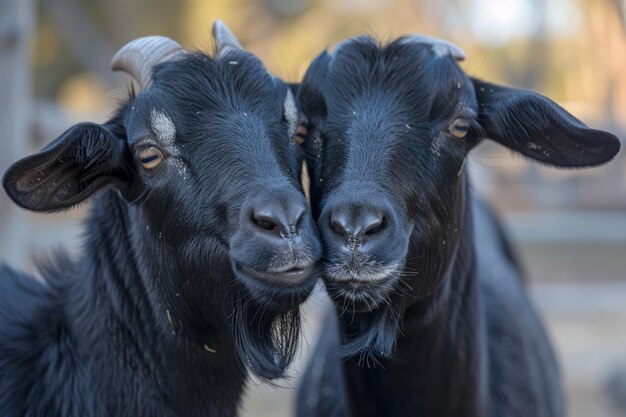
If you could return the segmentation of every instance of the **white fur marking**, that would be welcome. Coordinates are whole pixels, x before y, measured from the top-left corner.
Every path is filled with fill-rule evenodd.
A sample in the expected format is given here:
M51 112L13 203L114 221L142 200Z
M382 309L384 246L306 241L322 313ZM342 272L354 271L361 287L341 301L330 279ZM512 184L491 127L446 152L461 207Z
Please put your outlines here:
M444 143L444 139L441 135L437 135L433 140L430 147L431 153L432 153L437 156L441 156L441 152L443 148Z
M175 143L176 133L176 128L172 120L162 111L152 109L150 116L150 120L151 128L157 140L163 147L166 152L171 156L176 157L180 156L179 150ZM181 160L177 159L173 159L174 163L178 170L179 175L183 176L186 181L186 168Z
M174 124L172 120L164 113L153 108L150 115L150 120L152 129L158 140L162 142L165 145L173 147L175 145L176 129Z
M290 138L294 136L298 125L298 113L293 95L290 89L288 89L287 94L284 101L284 113L288 126L288 135Z

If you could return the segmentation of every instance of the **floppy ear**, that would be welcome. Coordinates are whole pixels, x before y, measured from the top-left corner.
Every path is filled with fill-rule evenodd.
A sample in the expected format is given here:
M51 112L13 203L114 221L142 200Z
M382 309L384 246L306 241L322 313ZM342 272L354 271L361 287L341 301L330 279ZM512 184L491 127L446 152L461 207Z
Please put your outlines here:
M607 162L617 154L620 148L620 140L613 134L599 130L592 129L546 97L531 91L496 85L478 80L472 79L476 93L479 110L479 121L486 133L486 138L492 139L509 148L533 159L558 167L587 167L599 165Z
M72 127L38 153L27 157L13 164L4 175L3 185L10 198L18 205L29 210L50 212L69 208L83 201L98 190L108 185L122 186L128 183L129 177L125 170L129 153L125 141L116 137L107 127L92 123L82 123Z

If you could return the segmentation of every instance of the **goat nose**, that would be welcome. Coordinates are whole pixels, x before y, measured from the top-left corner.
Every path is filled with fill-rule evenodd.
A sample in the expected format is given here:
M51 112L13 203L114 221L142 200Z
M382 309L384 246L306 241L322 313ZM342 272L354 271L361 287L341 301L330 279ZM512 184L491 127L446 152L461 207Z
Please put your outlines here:
M381 231L384 226L385 215L383 211L375 208L347 206L338 208L332 211L330 218L331 227L334 232L346 238L362 237L365 235L373 235Z
M268 232L275 233L283 237L288 237L295 236L298 232L298 225L307 208L306 203L299 199L296 201L292 200L288 201L268 200L255 204L252 208L251 222L258 228Z

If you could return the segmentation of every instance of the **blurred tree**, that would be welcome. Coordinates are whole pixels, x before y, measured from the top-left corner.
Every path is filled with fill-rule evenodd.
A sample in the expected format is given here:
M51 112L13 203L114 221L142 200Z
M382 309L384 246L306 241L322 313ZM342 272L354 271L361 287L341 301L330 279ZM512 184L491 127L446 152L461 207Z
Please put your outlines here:
M55 25L55 29L61 36L64 43L69 46L73 56L80 65L82 70L98 74L108 86L113 87L114 83L114 78L108 70L110 59L114 52L110 46L107 39L100 34L93 22L92 15L86 13L77 0L42 0L42 5Z
M345 38L364 33L373 34L384 40L408 33L421 32L443 37L459 43L467 52L469 58L463 65L473 75L542 91L559 101L588 103L581 109L583 116L607 118L622 126L624 117L616 113L626 105L626 73L620 69L624 60L624 32L625 0L516 0L505 4L497 0L453 0L434 2L427 0L177 0L110 0L106 2L94 0L41 0L35 60L37 81L36 92L44 96L55 96L63 84L83 72L88 72L94 81L108 88L123 85L128 79L110 72L108 66L111 55L122 44L133 37L157 33L176 37L186 47L211 50L210 25L217 17L227 22L247 48L261 57L272 72L291 81L297 81L303 74L310 61L323 49L331 47ZM504 32L517 26L526 28L516 29L517 40ZM479 35L476 30L487 30L489 36Z

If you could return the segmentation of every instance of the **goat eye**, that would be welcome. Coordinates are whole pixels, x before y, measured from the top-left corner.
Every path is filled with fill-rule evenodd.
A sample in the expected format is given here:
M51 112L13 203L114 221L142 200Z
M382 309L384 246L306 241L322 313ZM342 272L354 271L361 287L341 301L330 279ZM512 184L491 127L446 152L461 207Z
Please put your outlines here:
M154 147L148 147L148 148L141 150L138 155L142 166L147 170L151 170L155 168L163 161L164 157L162 152L158 148Z
M293 137L293 140L299 145L303 145L305 142L307 136L308 128L306 124L300 123L297 128Z
M469 130L469 124L466 120L462 119L456 119L451 123L449 127L449 131L453 137L460 139L464 138L467 134Z

